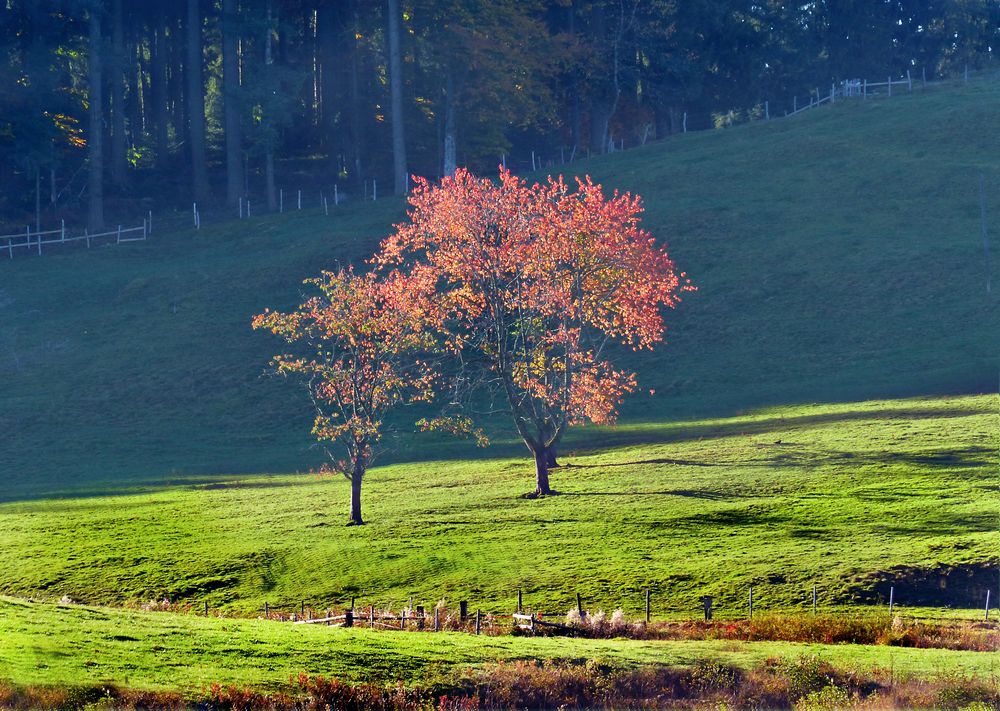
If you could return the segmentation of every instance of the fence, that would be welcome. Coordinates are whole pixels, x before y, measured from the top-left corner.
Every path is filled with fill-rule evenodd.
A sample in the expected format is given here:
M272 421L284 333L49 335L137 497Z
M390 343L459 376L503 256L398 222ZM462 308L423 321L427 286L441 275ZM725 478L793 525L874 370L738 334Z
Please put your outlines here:
M150 223L145 218L141 227L124 228L120 225L114 230L97 233L90 233L85 229L81 235L68 235L64 221L59 229L46 231L32 232L28 226L24 233L0 235L0 251L6 250L10 259L14 259L14 249L24 249L30 252L37 250L38 256L43 255L43 245L65 245L81 242L85 242L88 249L94 243L103 241L116 244L147 240L150 230Z
M359 609L353 597L342 613L336 614L333 608L317 609L307 605L302 601L297 612L279 611L264 602L264 619L301 624L321 624L347 627L366 626L372 629L386 629L402 631L464 631L476 634L488 633L493 634L508 632L579 635L587 631L588 614L580 595L576 594L575 605L568 615L562 614L547 619L544 612L526 610L523 604L522 590L518 590L515 610L510 613L484 613L481 609L471 613L468 601L460 601L457 616L437 605L430 612L410 598L408 606L398 611L379 609L374 605ZM751 585L747 590L746 603L737 613L740 619L752 620L755 613L755 602L759 606L759 599L755 601L754 589ZM699 604L704 622L711 623L714 617L714 596L706 595L699 598ZM648 626L653 622L652 593L647 588L644 592L644 616L638 624ZM891 618L898 607L895 586L889 586L887 606L881 606ZM820 610L818 586L806 591L813 615L818 615ZM989 623L991 608L991 590L986 589L982 621ZM210 615L207 601L203 609L204 615ZM617 622L621 627L629 624L622 618Z

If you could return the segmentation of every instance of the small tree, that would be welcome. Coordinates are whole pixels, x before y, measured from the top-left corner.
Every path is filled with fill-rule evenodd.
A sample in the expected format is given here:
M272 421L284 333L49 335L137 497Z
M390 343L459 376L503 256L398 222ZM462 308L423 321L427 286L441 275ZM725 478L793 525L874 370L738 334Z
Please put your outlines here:
M519 433L535 460L537 496L551 493L548 474L555 448L568 426L587 421L599 424L614 422L621 400L636 387L635 374L616 367L606 356L606 346L614 341L642 350L663 341L665 328L662 307L675 307L681 292L693 289L683 273L677 274L670 258L640 226L640 198L626 194L607 197L588 177L572 192L561 178L532 186L503 170L498 184L461 170L437 186L419 179L411 199L410 220L384 241L377 261L386 269L404 265L437 279L437 307L447 313L446 326L464 361L460 370L462 382L477 382L502 392ZM471 364L480 365L481 379L467 377Z
M397 405L433 399L436 376L433 365L423 356L437 349L434 309L430 308L433 287L426 271L416 270L405 276L394 274L383 280L372 274L356 275L351 270L339 270L305 282L317 286L320 292L289 313L267 311L254 317L252 324L255 329L266 329L303 349L303 355L277 355L273 362L278 373L303 377L316 411L313 434L328 445L329 467L345 476L351 483L350 525L362 525L361 489L364 476L375 457L384 433L386 414Z

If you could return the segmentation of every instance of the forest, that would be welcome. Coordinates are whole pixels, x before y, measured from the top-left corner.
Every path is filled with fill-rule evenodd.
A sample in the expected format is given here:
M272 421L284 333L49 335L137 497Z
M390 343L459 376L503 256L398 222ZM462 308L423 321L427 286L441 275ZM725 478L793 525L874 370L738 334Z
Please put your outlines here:
M987 0L831 0L803 3L749 0L107 0L8 0L0 11L3 52L0 69L0 223L38 226L59 216L100 229L110 213L138 214L155 194L158 206L198 201L234 206L245 195L274 210L284 176L338 187L344 196L366 194L373 180L383 194L406 192L411 174L435 178L461 167L490 172L512 155L513 169L535 167L535 152L559 160L632 147L690 128L720 127L760 117L763 105L855 77L898 75L913 70L930 79L988 65L1000 31L1000 4Z

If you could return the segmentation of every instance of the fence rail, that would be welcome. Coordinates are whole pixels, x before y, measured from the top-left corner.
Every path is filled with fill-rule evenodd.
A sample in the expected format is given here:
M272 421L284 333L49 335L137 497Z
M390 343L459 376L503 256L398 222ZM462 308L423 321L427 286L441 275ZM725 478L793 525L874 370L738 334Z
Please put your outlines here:
M142 226L124 228L119 225L117 229L98 233L90 233L86 230L81 234L68 236L64 224L60 229L35 232L31 232L29 228L23 233L0 235L0 249L8 252L9 258L13 259L15 249L37 250L38 255L42 255L44 245L64 245L82 241L86 242L88 248L96 241L105 240L109 241L113 238L115 244L147 240L150 231L148 222L144 220ZM50 235L60 235L57 239L43 239Z

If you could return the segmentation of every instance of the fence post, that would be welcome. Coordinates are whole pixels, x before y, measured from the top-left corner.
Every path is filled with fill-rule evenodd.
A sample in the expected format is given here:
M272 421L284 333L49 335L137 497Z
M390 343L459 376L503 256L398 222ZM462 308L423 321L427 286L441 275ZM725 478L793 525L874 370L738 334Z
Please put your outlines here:
M887 82L888 92L888 96L891 97L892 95L892 80L890 75Z
M269 615L269 605L267 601L265 601L264 606L265 617L266 619Z
M907 75L908 91L912 93L912 80L911 73L910 69L907 69Z
M148 232L151 233L152 229L152 213L150 209L148 212Z
M894 586L890 586L889 607L889 612L890 618L893 614L894 600Z
M204 615L207 616L208 616L208 603L206 600L204 603Z
M283 189L279 189L279 213L283 213Z
M475 624L475 635L479 635L481 631L481 611L477 609L476 613Z
M990 589L987 589L985 610L984 621L988 622L989 616L990 593Z
M797 112L797 96L793 96L793 114Z
M301 211L301 189L299 189L297 193L297 209Z
M817 589L815 585L812 588L812 602L813 614L816 614L817 610Z
M85 231L85 236L88 249L90 248L90 241L89 232L87 228L85 228L84 233Z
M968 65L966 62L964 69L964 82L968 84Z
M683 134L687 132L687 113L686 110L683 114L682 123Z
M329 216L328 202L326 197L323 198L323 203L324 211L326 216Z
M765 120L769 120L769 102L765 100L764 110L765 108Z
M522 614L522 590L519 588L517 591L517 608L516 610L518 614Z
M862 98L865 99L867 98L867 79L863 79L863 93Z
M249 198L247 198L246 205L246 213L247 219L250 219L251 215L251 204Z
M830 101L831 103L835 103L835 93L836 89L835 84L835 83L831 84Z
M65 241L65 219L61 220L61 241ZM145 221L144 219L144 223L145 225Z
M416 606L417 625L420 630L424 629L425 624L425 612L423 606Z
M705 621L712 621L712 607L713 597L709 595L710 596L703 596L702 600L704 608L704 617Z
M440 609L435 605L434 612L434 631L436 632L440 631Z
M377 184L375 179L373 179L372 184L372 199L374 202L377 198Z
M117 234L117 239L116 243L120 244L121 238L121 234L122 228L121 230L121 225L118 225Z
M753 616L753 586L750 586L749 589L749 614L748 616L751 620Z
M344 627L353 627L354 621L354 613L353 609L348 609L345 613Z
M577 592L576 594L577 610L581 620L584 618L585 614L582 608L582 602L580 594Z
M645 620L647 624L651 621L651 595L650 590L648 587L645 591Z
M535 153L533 149L531 152L531 157L532 171L536 170L535 169Z
M462 624L466 624L468 617L468 605L467 601L460 601L459 605L460 609L460 620Z
M334 188L335 208L338 204L339 206L339 201L338 186L339 185L335 184Z
M400 630L405 630L406 614L406 610L402 609L400 613Z
M369 623L371 628L374 628L375 618L374 605L370 605L369 614Z

